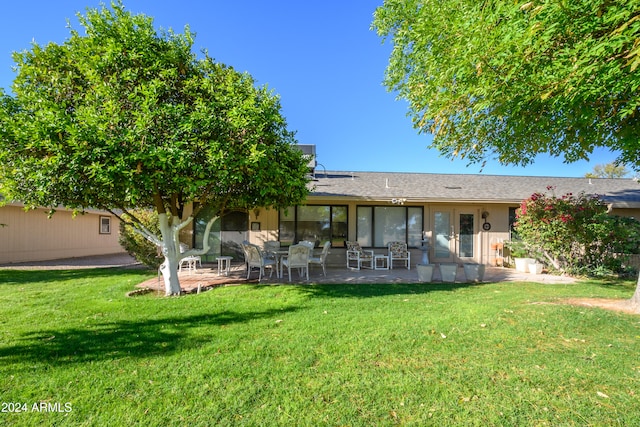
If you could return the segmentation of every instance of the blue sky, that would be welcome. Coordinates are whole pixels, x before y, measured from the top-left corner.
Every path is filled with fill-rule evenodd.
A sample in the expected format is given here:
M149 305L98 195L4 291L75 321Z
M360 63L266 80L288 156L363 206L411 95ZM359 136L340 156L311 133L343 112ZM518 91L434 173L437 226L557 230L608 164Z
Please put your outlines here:
M128 10L153 17L156 26L182 32L186 24L197 34L195 45L196 50L207 49L212 57L241 71L248 71L260 85L266 84L279 95L290 129L296 131L299 144L316 144L318 162L328 170L451 173L480 173L480 165L467 165L466 161L446 159L427 147L431 141L430 135L418 135L407 115L407 106L384 88L382 82L391 47L370 30L373 12L383 1L297 0L127 0L124 4ZM101 4L96 0L33 0L3 4L4 23L0 30L0 87L8 89L13 79L11 52L30 48L32 39L41 45L50 42L62 43L68 36L67 18L75 29L81 29L75 18L76 13ZM533 165L524 168L503 166L491 161L482 170L482 174L554 176L581 176L593 170L593 165L612 162L616 155L602 150L593 154L591 161L565 164L559 159L540 156Z

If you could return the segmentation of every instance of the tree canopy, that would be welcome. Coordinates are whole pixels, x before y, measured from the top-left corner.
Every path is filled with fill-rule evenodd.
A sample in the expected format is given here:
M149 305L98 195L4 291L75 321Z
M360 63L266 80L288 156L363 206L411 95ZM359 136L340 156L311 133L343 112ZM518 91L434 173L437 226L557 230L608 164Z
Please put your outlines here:
M585 174L585 177L590 178L623 178L629 175L629 172L625 165L618 165L614 163L608 163L606 164L598 164L594 166L593 171Z
M419 131L433 133L433 146L448 156L458 156L476 163L493 157L505 164L527 165L536 154L547 153L570 162L588 158L596 147L605 147L620 153L619 160L635 170L640 169L640 92L640 0L586 0L582 1L540 0L527 1L473 0L430 1L422 0L386 0L375 12L373 26L382 38L391 40L393 48L386 74L386 86L408 101L414 125Z
M0 192L9 200L20 200L28 206L47 206L53 209L61 205L81 211L90 207L125 213L136 207L153 207L160 215L162 237L139 228L171 255L173 267L181 255L177 254L177 232L186 226L182 216L186 203L198 201L200 206L210 205L215 213L232 208L251 208L259 206L285 207L301 202L307 195L307 163L282 115L279 97L266 87L257 87L251 76L217 62L205 52L199 56L192 52L194 36L187 26L183 34L156 30L150 17L128 13L121 2L113 2L110 8L88 9L85 16L78 16L84 31L71 30L69 38L62 44L32 45L31 49L14 54L17 72L10 94L0 92Z

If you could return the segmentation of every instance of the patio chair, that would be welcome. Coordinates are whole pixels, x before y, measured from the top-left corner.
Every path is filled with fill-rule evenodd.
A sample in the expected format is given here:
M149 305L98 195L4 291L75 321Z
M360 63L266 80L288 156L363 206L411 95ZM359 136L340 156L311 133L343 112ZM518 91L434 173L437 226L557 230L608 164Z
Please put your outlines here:
M259 283L264 273L264 267L270 267L270 273L269 277L271 277L273 273L274 267L276 264L276 260L267 258L259 247L250 243L249 245L245 245L247 253L247 279L249 279L251 272L252 268L259 268Z
M196 264L199 264L201 269L202 267L201 260L201 256L195 256L191 255L193 256L188 256L181 259L179 265L179 271L181 272L185 263L189 271L196 271ZM190 249L186 244L182 243L179 246L180 253L184 253Z
M242 252L243 250L245 268L246 268L248 272L248 268L249 270L248 263L249 258L247 246L250 245L250 242L246 240L244 240L241 244Z
M291 282L291 269L300 268L300 276L304 270L306 273L306 280L309 281L309 260L310 250L308 246L303 244L298 244L289 246L288 255L282 258L280 264L280 277L283 277L283 268L287 267L289 278L289 282Z
M264 250L267 254L271 252L271 253L281 249L281 243L278 241L265 241L264 244Z
M374 269L374 250L365 250L361 248L360 244L356 241L346 241L347 250L346 253L347 268L359 270L362 268ZM354 266L350 265L354 260L357 264Z
M298 244L300 244L308 246L312 252L315 247L315 242L312 241L303 240L298 242Z
M282 244L278 241L267 241L265 242L264 243L264 255L268 258L272 259L277 260L276 252L280 250Z
M406 266L409 271L410 267L410 253L408 250L408 245L404 242L397 241L393 241L388 243L388 247L389 265L390 269L393 269L393 260L399 260L404 261Z
M309 264L317 264L322 266L323 272L323 276L327 277L326 276L326 258L330 247L332 242L328 241L324 243L323 248L321 254L317 257L313 256L309 258Z

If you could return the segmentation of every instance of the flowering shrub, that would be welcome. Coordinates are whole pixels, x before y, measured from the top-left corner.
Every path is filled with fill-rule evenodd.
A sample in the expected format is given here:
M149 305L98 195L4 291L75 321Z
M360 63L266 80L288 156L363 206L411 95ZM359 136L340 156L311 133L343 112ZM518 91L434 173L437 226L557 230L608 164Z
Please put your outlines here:
M517 217L515 231L524 244L552 264L556 269L572 273L587 273L592 274L603 271L620 273L629 254L637 252L640 242L640 223L632 218L614 216L607 214L607 207L598 196L587 195L583 193L576 195L569 193L560 197L543 193L535 193L523 201L516 213ZM547 191L552 191L554 187L548 187Z

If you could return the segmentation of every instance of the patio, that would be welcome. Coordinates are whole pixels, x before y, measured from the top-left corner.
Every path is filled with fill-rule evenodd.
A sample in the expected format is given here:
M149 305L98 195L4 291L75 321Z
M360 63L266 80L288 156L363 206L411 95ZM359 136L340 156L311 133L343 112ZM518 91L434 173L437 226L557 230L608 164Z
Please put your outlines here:
M323 277L321 268L310 268L310 278L308 282L294 272L291 284L338 284L342 283L361 284L384 283L418 283L417 270L413 267L409 270L402 268L390 270L373 270L369 269L353 270L342 267L327 267L327 276ZM201 291L217 286L249 283L258 284L258 272L255 268L248 281L246 277L246 270L243 263L237 262L231 264L229 276L218 275L216 264L206 264L194 271L183 271L179 275L182 288L186 293ZM524 281L546 283L571 283L576 280L571 277L546 274L539 274L521 273L512 268L492 267L487 267L483 282L512 281ZM288 277L281 279L277 278L275 273L269 278L268 268L260 284L264 285L289 284ZM160 291L164 289L164 284L161 277L148 280L137 286L141 288L148 288ZM462 267L458 267L456 282L462 283L467 281ZM442 280L437 268L432 281L440 284Z
M310 278L308 282L299 277L297 273L293 273L292 284L332 283L336 284L345 283L365 284L376 283L418 283L417 271L413 265L410 271L405 268L395 268L391 270L372 270L368 269L352 270L345 267L327 267L327 276L323 277L321 267L314 266L310 270ZM202 267L194 271L183 270L179 275L182 288L185 292L197 292L198 288L202 291L216 286L249 283L258 284L258 273L255 269L248 281L246 277L246 271L243 262L236 261L231 264L229 276L218 275L217 264L204 263ZM123 253L110 255L25 263L3 264L0 268L27 269L67 269L116 267L141 268L140 264L128 255ZM539 274L521 273L512 268L492 267L487 267L483 282L511 281L522 281L546 283L573 283L576 279L571 277L546 274ZM139 288L146 288L161 291L165 288L162 278L155 277L136 286ZM288 284L288 277L279 280L274 273L270 279L268 273L260 283L265 285ZM457 273L456 282L466 282L463 269L459 267ZM437 268L432 281L441 283L440 272Z

